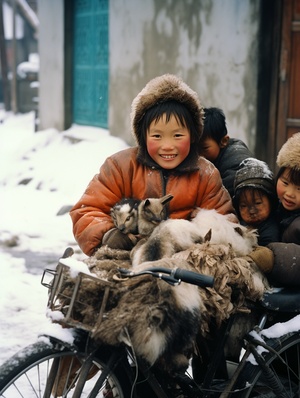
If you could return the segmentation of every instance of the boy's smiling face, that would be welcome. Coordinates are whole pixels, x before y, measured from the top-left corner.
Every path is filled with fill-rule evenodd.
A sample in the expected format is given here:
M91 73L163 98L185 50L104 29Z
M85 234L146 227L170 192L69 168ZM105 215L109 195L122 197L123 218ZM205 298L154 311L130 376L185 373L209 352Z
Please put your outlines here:
M165 114L158 120L153 120L149 127L146 140L147 150L152 159L160 166L165 169L173 169L183 162L190 152L191 139L190 132L186 127L181 125L181 124L174 115L171 115L169 121L166 120L166 116Z
M278 179L276 188L277 192L278 198L281 201L282 205L286 210L291 211L295 210L300 209L300 186L292 183L289 175L291 169L287 168L285 170Z

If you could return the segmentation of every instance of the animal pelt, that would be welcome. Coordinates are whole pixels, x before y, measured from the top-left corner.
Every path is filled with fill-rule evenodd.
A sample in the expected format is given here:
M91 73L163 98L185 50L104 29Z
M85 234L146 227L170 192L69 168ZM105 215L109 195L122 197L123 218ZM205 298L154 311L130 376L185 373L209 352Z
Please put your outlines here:
M93 256L83 260L81 263L80 271L84 274L88 275L81 277L80 287L72 314L72 319L79 323L90 328L96 323L100 308L104 295L104 290L109 282L111 290L115 285L114 275L118 274L118 267L127 268L131 267L131 263L129 257L129 252L125 250L113 249L107 246L103 246L95 252ZM59 302L58 309L65 315L68 310L72 294L74 290L75 280L78 274L78 270L74 272L74 265L67 262L67 265L73 267L69 271L65 271L62 286L59 295ZM115 305L114 296L110 295L106 307L107 312ZM89 275L99 278L96 283Z
M187 249L197 242L202 242L203 238L198 231L197 225L195 225L189 221L184 219L168 219L170 220L163 221L154 229L149 238L143 239L132 249L131 254L133 268L146 261L154 261L163 258L170 258L175 253Z
M121 279L118 270L118 264L115 260L106 258L112 256L112 251L97 251L98 258L84 260L87 266L91 268L95 274L102 278L96 283L87 276L83 278L79 290L75 310L73 314L77 321L92 327L92 336L96 343L114 345L125 343L131 346L138 357L142 358L150 365L159 363L169 371L185 369L192 354L195 337L199 329L201 310L204 308L197 287L183 283L174 287L161 280L148 276L141 276L130 279ZM70 300L65 298L70 296L76 280L69 271L65 277L61 291L62 303L61 308L62 312L67 311ZM99 310L99 303L103 298L103 293L107 282L110 286L109 295L102 322L96 325ZM161 259L157 266L175 267L175 263L169 260L165 263ZM140 265L139 269L157 265L153 263ZM190 268L188 263L183 260L182 267ZM121 258L123 253L119 253Z
M230 245L218 245L207 242L201 244L197 244L187 250L173 255L173 259L177 259L180 265L181 260L188 261L195 271L214 277L214 288L209 288L205 289L199 288L199 293L205 308L202 317L200 326L201 334L205 336L209 333L209 326L213 318L216 325L219 325L233 313L247 311L246 300L255 301L260 299L265 291L270 287L266 277L249 257L237 257L234 251Z
M78 301L74 313L77 320L91 326L93 339L100 344L119 345L125 343L131 345L137 356L144 359L149 365L158 364L169 371L187 367L197 333L205 337L209 336L211 322L218 326L232 314L247 311L247 301L260 299L269 286L265 277L249 257L237 257L231 245L218 245L207 242L195 244L187 250L176 253L171 257L143 263L135 267L134 272L150 267L184 268L215 277L214 288L202 288L184 283L174 287L161 280L148 276L141 276L130 279L122 279L117 267L130 268L129 252L105 247L100 248L92 258L84 260L87 271L101 278L97 283L86 277L80 287ZM103 317L100 323L96 323L104 289L108 282L110 287L108 299ZM74 286L74 276L68 274L62 287L62 297L68 297ZM70 300L62 299L62 311L68 308Z
M95 333L97 339L106 343L115 345L120 343L120 339L129 339L125 335L126 329L131 339L131 343L138 354L144 358L150 363L154 363L154 355L157 361L180 363L186 363L186 355L188 344L184 342L184 347L176 342L177 350L173 351L173 343L169 343L170 349L163 348L164 338L172 342L177 340L177 327L182 328L181 322L186 323L187 328L194 330L195 325L186 319L193 319L198 323L196 328L203 337L209 337L211 323L218 327L231 315L237 313L245 313L249 316L247 301L257 301L269 287L267 280L255 264L247 257L236 257L235 252L230 245L219 245L206 242L201 244L196 244L187 250L176 253L172 257L144 263L137 265L133 270L137 272L148 267L186 268L208 275L212 275L215 280L213 288L197 288L198 299L192 298L195 293L195 286L183 284L175 288L149 277L139 277L115 285L112 302L118 302L117 306L110 307L109 317L105 318ZM197 316L190 318L190 312L183 312L174 304L177 300L181 303L182 308L189 308L191 302L197 303L199 312ZM112 280L112 270L108 265L108 269L103 271L102 259L94 270L103 277L105 271L109 275L108 279ZM241 337L232 335L233 345ZM186 335L189 339L194 340L191 334ZM168 320L166 328L163 319ZM181 290L183 285L187 291ZM179 297L174 301L174 295ZM175 335L171 337L174 331Z
M199 209L197 215L190 221L182 219L170 219L162 222L156 227L148 238L139 241L137 245L131 250L132 265L135 266L146 261L153 261L162 258L172 257L173 254L187 249L197 243L204 242L208 233L210 236L210 243L230 245L237 256L245 256L251 252L257 245L257 231L230 221L229 216L223 215L214 210Z
M125 268L131 268L130 252L126 250L117 249L113 249L107 246L101 246L94 254L94 255L84 260L84 263L88 266L89 270L100 278L108 278L116 273L118 267Z
M199 235L204 236L211 229L211 235L210 242L213 244L230 244L236 256L245 256L251 252L257 245L257 230L248 228L239 224L230 221L230 216L220 214L215 210L199 209L197 215L192 219L192 223L196 225Z
M107 344L118 345L123 342L132 346L137 356L144 359L151 365L158 362L167 364L170 369L185 369L188 365L188 361L192 353L194 340L199 329L201 310L203 306L197 287L183 283L178 286L171 286L165 282L149 276L141 276L119 283L115 292L119 298L118 303L103 320L93 335L95 339ZM169 261L163 264L160 259L158 266L165 266L174 268L174 263ZM154 262L142 265L143 267L156 266Z

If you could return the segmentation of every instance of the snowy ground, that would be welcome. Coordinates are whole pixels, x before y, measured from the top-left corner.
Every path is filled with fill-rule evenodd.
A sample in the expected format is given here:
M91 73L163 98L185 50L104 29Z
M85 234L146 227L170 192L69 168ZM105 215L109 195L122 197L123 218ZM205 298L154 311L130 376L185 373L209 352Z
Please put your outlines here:
M39 266L39 258L48 259L49 264L48 268L55 268L57 262L67 246L71 246L75 249L77 258L84 258L73 238L71 221L68 213L57 215L60 210L75 203L80 197L93 175L97 173L105 158L111 154L127 147L123 141L110 135L108 131L97 128L82 126L75 126L62 133L52 129L34 133L34 113L19 115L6 114L0 110L0 263L0 364L20 348L34 341L39 334L48 331L52 326L45 316L47 297L47 289L41 286L40 282L44 266ZM35 264L30 264L31 254L35 259Z

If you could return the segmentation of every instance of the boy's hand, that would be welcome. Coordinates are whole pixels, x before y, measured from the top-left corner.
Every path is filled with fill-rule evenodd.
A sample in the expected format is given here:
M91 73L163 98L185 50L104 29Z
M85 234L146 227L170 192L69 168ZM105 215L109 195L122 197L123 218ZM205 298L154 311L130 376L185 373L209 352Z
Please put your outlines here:
M130 234L127 235L122 233L121 231L116 228L113 228L105 233L102 240L102 245L106 245L114 249L131 250L136 243L136 239L134 235Z

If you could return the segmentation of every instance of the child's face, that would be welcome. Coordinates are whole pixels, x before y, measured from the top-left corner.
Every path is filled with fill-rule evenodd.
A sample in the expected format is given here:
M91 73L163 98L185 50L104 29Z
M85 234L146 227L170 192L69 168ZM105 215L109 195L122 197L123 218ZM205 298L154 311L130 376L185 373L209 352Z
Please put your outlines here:
M212 162L216 161L215 160L218 156L220 152L220 147L218 143L213 139L209 137L201 141L201 145L200 154L204 157Z
M278 197L282 204L285 209L291 211L296 210L300 208L300 186L295 184L290 181L289 174L290 169L288 168L284 170L284 171L278 179L276 188Z
M257 190L249 190L245 189L240 195L239 204L239 209L240 215L243 221L247 224L251 225L255 225L259 224L264 221L268 218L271 212L271 204L268 196L261 191Z
M227 135L222 138L222 139L220 143L217 142L217 141L210 137L208 137L202 140L200 146L201 144L200 154L207 159L212 162L214 162L217 158L220 152L220 150L228 145L229 136Z
M167 123L166 116L162 115L160 119L151 123L147 132L147 136L146 140L147 150L152 159L160 166L165 169L174 169L188 156L190 149L191 142L190 131L179 123L174 115L172 115Z

